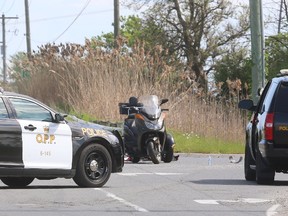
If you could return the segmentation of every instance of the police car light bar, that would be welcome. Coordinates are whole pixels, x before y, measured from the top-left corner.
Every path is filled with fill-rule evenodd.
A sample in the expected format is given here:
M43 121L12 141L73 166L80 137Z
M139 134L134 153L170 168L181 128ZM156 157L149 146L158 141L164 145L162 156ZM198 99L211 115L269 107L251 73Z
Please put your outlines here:
M283 77L283 75L288 75L288 69L282 69L281 68L280 73Z

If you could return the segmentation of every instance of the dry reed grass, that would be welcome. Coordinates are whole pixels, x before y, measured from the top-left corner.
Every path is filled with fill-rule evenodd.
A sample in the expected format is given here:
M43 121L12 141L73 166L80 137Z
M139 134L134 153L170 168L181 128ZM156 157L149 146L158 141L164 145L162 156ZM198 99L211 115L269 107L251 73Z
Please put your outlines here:
M216 93L211 94L209 98L200 91L195 84L187 79L181 67L167 65L162 57L163 51L160 46L146 53L141 45L134 46L132 50L123 52L119 50L105 51L99 48L93 48L93 41L86 40L85 46L74 44L62 44L58 45L50 44L41 47L38 53L33 54L32 61L22 59L13 63L23 71L29 71L29 77L24 77L17 73L13 73L15 83L20 93L27 94L53 106L60 106L68 111L88 114L100 120L111 121L119 121L123 118L118 113L118 103L127 101L131 95L137 96L145 94L155 94L163 98L169 98L170 102L167 105L170 109L167 127L204 137L222 139L234 142L238 142L243 139L244 135L243 119L235 105L230 99L228 103L221 99L213 97Z

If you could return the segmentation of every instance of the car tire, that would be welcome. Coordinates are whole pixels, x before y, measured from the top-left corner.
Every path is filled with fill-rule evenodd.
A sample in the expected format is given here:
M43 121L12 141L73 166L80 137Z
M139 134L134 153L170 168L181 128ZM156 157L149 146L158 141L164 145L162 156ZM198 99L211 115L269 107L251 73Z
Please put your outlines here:
M248 144L246 144L245 147L245 154L244 165L244 169L245 179L248 181L255 181L256 179L256 171L255 169L251 169L250 165L255 165L255 161L252 156L251 153L250 148Z
M4 184L10 187L17 188L25 187L32 183L34 179L33 177L2 177L1 180Z
M273 184L275 175L275 170L271 168L267 162L265 161L264 160L259 150L257 150L256 155L256 180L257 184L262 184L260 185L266 184L268 185Z
M99 144L93 144L86 147L82 152L79 159L76 169L76 173L73 179L75 183L81 187L101 187L107 182L110 177L112 170L112 160L110 154L107 149L103 146Z

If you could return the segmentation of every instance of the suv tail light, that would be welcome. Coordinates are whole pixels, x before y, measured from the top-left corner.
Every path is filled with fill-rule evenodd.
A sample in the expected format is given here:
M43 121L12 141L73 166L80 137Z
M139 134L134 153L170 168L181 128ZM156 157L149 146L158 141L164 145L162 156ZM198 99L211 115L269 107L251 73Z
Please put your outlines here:
M265 139L270 141L273 140L274 134L273 134L274 118L274 113L268 113L266 117L265 124Z

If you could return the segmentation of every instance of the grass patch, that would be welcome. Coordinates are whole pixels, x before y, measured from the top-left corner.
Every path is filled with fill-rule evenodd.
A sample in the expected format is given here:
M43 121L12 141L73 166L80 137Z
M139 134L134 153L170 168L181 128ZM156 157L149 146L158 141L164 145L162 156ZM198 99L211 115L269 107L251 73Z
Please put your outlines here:
M48 105L58 106L65 112L76 116L84 120L106 125L119 127L118 124L110 124L110 122L123 122L124 116L119 114L119 102L128 102L129 97L153 94L161 98L168 98L169 102L164 107L170 110L166 124L177 131L188 132L199 135L201 137L193 136L189 138L180 136L176 137L178 151L197 152L205 152L209 151L218 152L240 152L243 148L240 143L244 143L246 123L248 119L245 112L239 110L236 101L239 101L239 82L229 80L229 100L227 101L226 93L222 96L222 90L221 85L215 85L212 92L207 92L198 88L197 81L193 79L184 67L179 66L179 62L175 64L167 63L166 50L158 46L146 52L144 44L137 44L131 49L122 50L118 49L108 50L94 47L97 42L93 40L85 40L85 45L69 44L47 44L40 47L38 52L33 54L31 62L25 55L14 56L12 68L16 70L11 72L11 77L13 81L10 86L20 93L34 97ZM29 77L24 77L20 71L29 71Z
M238 143L225 141L223 140L213 138L201 137L197 135L193 135L185 133L172 131L168 130L173 136L176 142L175 149L175 153L199 153L222 154L244 154L244 144L239 141ZM91 122L107 126L114 127L122 128L124 123L120 122L115 123L107 121L100 121L87 114L81 114L71 113L69 114L74 115L81 119L85 121Z
M180 132L178 132L172 131L174 132L170 132L173 136L175 140L176 143L175 148L175 152L182 153L199 153L232 154L243 154L244 152L244 147L243 143L238 143L228 142L226 141L213 138L202 138L196 135L185 134Z

